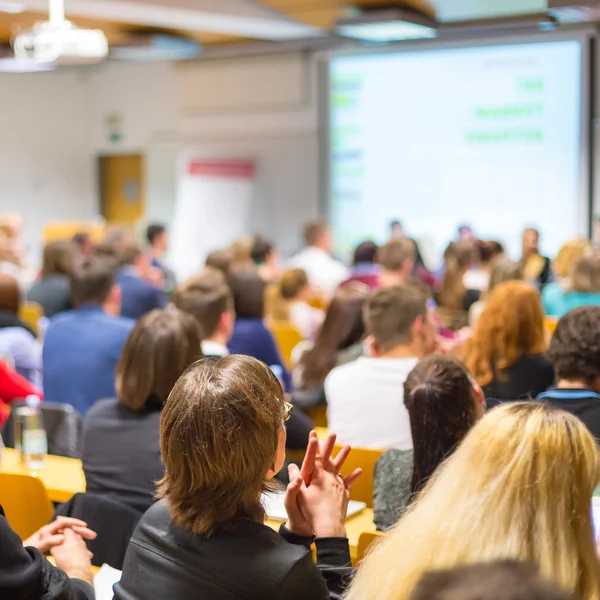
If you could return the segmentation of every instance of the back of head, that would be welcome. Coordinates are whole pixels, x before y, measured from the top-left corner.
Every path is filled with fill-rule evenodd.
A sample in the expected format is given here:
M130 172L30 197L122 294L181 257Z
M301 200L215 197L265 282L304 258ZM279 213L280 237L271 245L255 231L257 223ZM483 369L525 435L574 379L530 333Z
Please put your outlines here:
M547 404L533 403L508 403L489 412L470 432L456 451L436 472L419 498L399 521L391 535L380 543L362 565L349 596L350 600L406 600L424 572L483 560L514 559L538 565L543 576L550 577L579 598L597 598L600 594L600 565L596 553L590 506L593 492L600 480L600 455L596 442L584 424L574 415L558 410Z
M565 243L560 249L553 263L553 271L559 278L564 279L571 277L576 264L586 253L590 251L591 247L589 240L585 239L574 239Z
M261 319L264 317L264 295L268 284L262 279L254 269L247 269L234 272L230 275L229 282L230 287L233 298L235 312L238 318Z
M233 307L233 300L225 276L221 271L211 268L206 268L200 274L193 277L178 288L174 297L174 303L177 308L193 316L196 320L200 327L202 339L207 339L213 336L219 324L222 315Z
M74 269L74 261L73 246L71 242L60 240L47 243L43 251L42 276L47 277L51 275L58 275L71 276Z
M581 382L597 390L600 376L600 306L584 306L571 311L561 318L554 333L550 344L549 355L553 365L557 380L564 380L572 382Z
M571 596L548 579L540 577L538 569L533 565L512 560L498 561L457 567L453 569L429 572L423 576L410 596L410 600L570 600Z
M229 269L231 272L239 270L244 270L250 268L253 264L251 256L251 252L254 242L254 236L245 236L236 240L230 245L228 249L231 259Z
M595 250L584 254L575 264L572 272L571 281L571 288L575 291L582 293L600 293L600 250Z
M480 263L483 265L487 265L499 257L504 254L504 248L498 241L489 241L477 240L476 242Z
M205 266L213 268L220 270L223 274L228 275L230 268L232 259L231 252L227 249L223 249L210 252L207 257L205 262Z
M418 317L427 318L427 298L420 287L411 284L380 289L372 294L367 301L364 314L367 333L372 336L383 351L388 351L398 346L412 343L412 329Z
M18 280L10 275L0 272L0 310L6 311L17 314L21 304L21 292Z
M282 387L268 367L256 359L240 355L233 355L219 360L205 359L196 363L178 380L163 410L161 418L161 452L166 474L159 485L158 496L167 500L174 520L182 529L207 536L220 529L232 527L237 520L245 518L262 521L264 513L260 503L260 493L267 488L266 477L272 466L278 443L279 434L283 427L284 401Z
M369 288L363 284L357 283L351 283L339 288L327 309L325 318L313 347L302 359L303 371L303 384L308 387L317 387L322 385L327 375L336 365L338 352L357 344L364 336L365 332L363 316L363 309L369 293Z
M112 260L117 263L120 258L119 254L116 249L113 245L102 242L98 244L94 247L93 255L96 257Z
M200 348L201 340L197 323L192 316L178 310L168 309L151 311L141 318L128 336L116 373L116 387L119 403L135 412L160 408L166 401L176 381L191 364L202 355Z
M307 247L318 246L321 240L329 231L329 226L324 220L315 220L306 224L303 231L304 242Z
M376 261L386 270L391 271L397 271L405 267L408 260L413 265L416 255L416 248L414 243L410 238L394 238L389 241L378 249Z
M281 295L284 300L290 300L296 298L301 291L309 285L309 281L306 272L302 269L290 269L283 273L280 283L280 291Z
M365 263L375 263L379 247L375 242L371 241L366 241L359 244L356 248L354 253L353 262L354 266Z
M506 281L520 280L524 279L523 267L521 263L505 258L500 258L495 261L491 271L488 287L488 291L490 292L500 284Z
M142 250L139 246L132 244L127 244L122 250L120 256L120 261L121 265L128 266L135 265L142 254Z
M491 292L473 333L466 347L466 365L480 385L487 385L503 370L513 365L524 355L541 354L546 350L544 315L539 294L529 283L522 281L508 281L499 285Z
M438 303L445 308L460 310L464 309L464 299L467 291L463 282L464 272L477 261L477 248L474 241L467 240L460 240L449 245L444 254L444 273L441 286L438 295Z
M146 239L149 245L153 246L160 236L166 233L166 229L164 225L160 224L150 224L146 230Z
M414 447L414 463L412 485L413 494L420 491L440 464L453 452L476 421L475 396L469 373L459 361L449 356L432 355L421 360L408 376L404 386L404 403L409 413Z
M106 229L103 241L103 244L113 247L118 256L124 250L126 246L134 244L134 238L132 230L128 227L123 225L111 225Z
M101 305L105 303L108 298L115 283L116 269L116 263L108 258L94 257L85 262L75 271L72 279L71 288L72 299L75 306L80 306L90 303Z
M254 236L253 243L251 249L250 255L253 262L258 265L266 263L269 257L273 251L273 247L271 243L265 238L258 235Z

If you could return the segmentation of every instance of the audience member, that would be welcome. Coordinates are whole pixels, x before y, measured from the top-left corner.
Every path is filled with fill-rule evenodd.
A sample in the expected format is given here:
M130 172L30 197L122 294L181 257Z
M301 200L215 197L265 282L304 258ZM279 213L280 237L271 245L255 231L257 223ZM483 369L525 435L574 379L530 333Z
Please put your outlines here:
M21 305L21 289L16 278L0 272L0 357L4 357L15 370L29 381L39 387L41 386L42 353L41 348L36 340L35 333L19 317L19 309Z
M151 259L150 263L152 267L160 270L164 284L164 289L168 294L176 288L176 279L174 271L168 267L164 260L164 258L168 250L168 237L166 227L161 224L152 224L147 227L146 234L146 239L149 246L150 257Z
M229 247L228 251L230 255L230 259L229 272L232 273L238 271L250 270L253 267L253 263L251 253L254 242L254 236L248 235L234 241Z
M480 294L478 290L468 289L465 284L465 275L476 262L476 247L473 241L462 240L450 244L444 254L444 272L437 296L437 301L440 307L457 311L468 311L473 303L479 300Z
M348 276L348 272L345 266L332 257L332 234L329 225L322 221L318 220L307 224L304 229L304 236L305 248L290 260L290 267L303 269L307 274L310 282L329 298L333 297L337 288Z
M488 289L492 269L495 263L504 253L504 249L500 243L493 241L487 241L477 240L475 243L475 253L479 260L465 273L463 280L466 288L483 292Z
M93 241L89 232L83 231L75 234L71 241L73 249L74 262L75 266L79 267L94 254L95 246Z
M291 480L285 502L289 519L278 535L263 523L265 516L260 492L270 489L269 481L284 464L286 431L284 425L287 413L281 386L266 366L249 357L232 356L217 360L202 360L180 377L161 415L161 449L166 473L159 486L160 501L143 516L132 538L120 581L115 587L115 600L133 600L152 597L180 600L197 597L225 600L244 597L248 600L271 600L341 598L352 571L344 524L351 480L344 481L338 473L349 447L334 460L328 460L334 436L328 442L329 451L320 449L315 436L311 438L302 472L290 467ZM316 543L316 567L309 546Z
M471 226L467 224L463 224L458 227L458 241L465 241L472 242L476 239L475 235Z
M284 272L279 283L274 285L266 294L273 296L266 311L269 322L283 322L292 324L302 335L304 339L314 339L318 332L323 322L325 314L323 310L312 307L309 303L313 296L307 275L302 269L292 269Z
M351 282L357 282L365 284L371 289L375 289L379 287L379 277L381 270L381 266L375 263L379 247L372 241L366 241L359 244L355 250L353 260L353 265L350 273L350 277L341 285L345 285Z
M121 315L125 317L137 320L152 310L164 308L167 303L167 298L163 290L150 283L143 277L149 266L149 260L137 246L128 246L121 252L122 265L117 274L117 283L121 289L122 299Z
M390 231L390 238L392 239L397 238L401 238L405 237L404 227L401 221L397 220L392 220L389 225Z
M8 363L0 357L0 434L10 414L10 410L7 405L11 404L15 401L21 401L31 395L35 395L43 399L43 395L42 391L12 369Z
M263 322L264 314L264 296L267 283L253 270L246 270L233 273L230 278L230 288L232 293L236 318L233 334L228 344L229 351L233 354L242 354L253 357L259 360L281 372L285 390L290 390L290 378L282 359L273 336Z
M197 358L201 357L199 327L193 317L179 310L155 310L142 317L130 333L117 368L116 385L117 397L96 402L86 415L83 432L82 457L88 491L106 495L144 513L155 501L155 484L163 475L159 445L160 413L176 381Z
M564 287L553 287L561 284L548 284L542 293L542 300L548 315L560 317L575 308L588 305L600 305L600 250L587 250L576 262L571 273L570 281L562 283ZM545 293L548 288L548 294Z
M339 288L327 310L324 321L313 344L309 342L299 345L294 351L293 359L296 366L293 373L294 389L293 395L294 403L303 407L307 407L325 403L324 383L327 376L333 368L350 363L366 353L363 341L365 333L363 318L363 308L368 295L368 287L363 284L355 282Z
M478 383L483 387L486 398L493 400L514 400L534 398L554 383L554 373L551 364L545 354L547 347L545 336L544 316L538 292L529 284L523 281L508 281L497 286L490 295L474 331L465 348L465 363Z
M256 235L253 239L253 243L250 254L258 273L262 279L269 283L280 281L281 271L279 267L279 258L271 243L266 238Z
M574 416L541 403L512 403L492 410L470 432L453 455L439 468L423 492L387 537L381 541L362 563L348 595L348 600L407 600L423 574L432 570L457 566L482 560L513 559L532 563L538 567L542 575L551 579L575 597L589 600L600 597L600 567L596 550L590 507L594 490L600 481L600 458L598 446L583 424Z
M214 268L221 271L224 275L228 276L230 270L232 258L229 250L225 249L226 250L216 250L209 253L207 257L204 266Z
M366 332L371 336L370 357L361 357L351 363L333 369L325 380L325 393L328 405L327 415L329 428L337 433L342 442L361 447L372 448L410 450L413 446L408 413L403 403L402 388L405 380L420 358L434 352L436 345L435 327L429 320L425 294L416 286L409 285L386 288L375 292L367 301L365 311Z
M200 327L203 354L208 357L223 357L229 354L227 346L232 336L236 316L233 307L233 299L225 278L222 272L216 269L207 267L198 275L189 280L178 289L174 297L174 303L177 308L193 316L196 320Z
M95 598L91 565L91 556L87 549L84 539L95 539L96 533L86 528L86 523L77 519L60 518L39 530L23 542L10 526L0 506L0 597L4 600L91 600ZM51 554L56 564L56 568L45 559L45 554Z
M129 247L135 245L135 239L131 228L123 225L109 225L106 229L102 244L99 246L106 248L111 247L118 258L120 258L124 250Z
M506 281L523 280L523 272L521 263L515 262L503 257L495 259L490 273L487 291L482 295L480 300L474 303L469 310L469 323L470 327L475 327L485 307L487 298L492 291L501 283Z
M575 309L565 315L559 322L550 344L549 354L556 376L556 386L539 395L539 399L561 409L574 414L580 418L600 443L600 306L588 306Z
M565 293L572 289L572 278L574 267L585 254L591 251L592 247L590 241L586 239L574 239L565 243L560 249L552 265L553 272L557 280L547 284L542 291L542 303L546 314L550 316L556 316L563 305Z
M115 371L128 335L136 321L120 317L121 293L115 281L115 264L106 259L92 258L76 271L72 283L72 298L75 309L58 315L52 319L46 333L43 351L43 381L46 400L70 404L83 415L97 400L115 397Z
M53 241L44 246L41 278L33 284L27 295L29 301L36 302L42 306L46 317L50 318L59 313L71 309L71 303L70 282L75 266L73 247L71 243L66 241Z
M523 266L524 276L525 280L535 284L539 289L543 289L546 284L551 281L552 276L551 263L550 259L540 254L539 249L539 240L540 236L539 231L533 228L527 228L523 233L521 262Z
M379 530L386 530L393 526L411 501L424 487L440 464L453 453L473 425L483 416L485 409L485 400L480 387L474 383L465 367L454 358L440 355L432 355L421 360L409 374L404 384L404 402L409 414L414 451L391 449L386 451L377 462L374 475L374 520Z
M108 259L116 263L120 261L121 257L114 246L104 242L97 244L94 248L93 257Z
M540 577L538 569L529 563L512 560L498 560L493 562L459 566L453 569L434 571L427 573L420 579L409 600L572 600L572 596L568 594L549 579Z
M25 287L23 279L24 275L23 268L20 263L20 259L14 253L11 243L11 239L4 229L0 227L0 274L4 274L9 275L17 279L22 286Z
M378 277L378 285L383 288L388 287L402 285L410 281L414 267L416 254L414 242L407 238L394 238L378 249L376 259L382 270Z

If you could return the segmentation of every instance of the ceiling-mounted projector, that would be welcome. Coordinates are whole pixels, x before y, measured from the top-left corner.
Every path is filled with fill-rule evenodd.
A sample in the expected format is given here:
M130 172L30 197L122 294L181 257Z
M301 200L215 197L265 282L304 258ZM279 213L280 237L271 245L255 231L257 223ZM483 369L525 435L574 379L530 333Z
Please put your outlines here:
M109 48L107 38L101 30L89 30L79 28L64 18L64 0L50 0L50 17L49 21L36 24L32 30L20 33L15 36L12 42L16 58L43 63L49 63L54 62L61 65L86 64L92 64L103 61L108 56Z

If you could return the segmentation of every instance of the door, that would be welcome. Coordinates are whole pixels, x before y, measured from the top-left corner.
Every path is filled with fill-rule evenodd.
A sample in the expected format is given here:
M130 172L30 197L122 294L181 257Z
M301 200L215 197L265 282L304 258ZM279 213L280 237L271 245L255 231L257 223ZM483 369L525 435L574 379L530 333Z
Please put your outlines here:
M101 209L102 215L109 224L118 224L127 225L133 228L137 221L144 216L145 206L144 172L143 157L139 155L114 155L100 157L99 162Z

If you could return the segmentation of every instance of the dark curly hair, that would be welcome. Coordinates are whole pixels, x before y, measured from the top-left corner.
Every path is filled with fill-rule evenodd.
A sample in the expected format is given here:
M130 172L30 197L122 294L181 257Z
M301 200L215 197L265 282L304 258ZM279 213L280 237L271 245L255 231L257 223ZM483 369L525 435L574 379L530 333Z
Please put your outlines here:
M558 380L584 381L591 386L600 375L600 306L584 306L571 311L561 318L552 339L549 351L549 355L554 367L555 373Z

